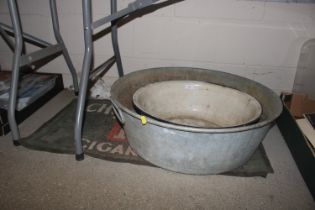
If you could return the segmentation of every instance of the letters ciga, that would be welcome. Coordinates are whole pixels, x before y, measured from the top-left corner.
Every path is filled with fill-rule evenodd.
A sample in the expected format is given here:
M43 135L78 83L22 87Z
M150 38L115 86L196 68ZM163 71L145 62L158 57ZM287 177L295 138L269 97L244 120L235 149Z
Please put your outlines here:
M103 114L108 115L112 113L111 110L112 110L112 106L111 104L101 103L93 103L91 104L86 107L86 111L88 112L92 112L105 113Z
M83 148L86 150L92 150L96 149L98 152L116 154L130 156L138 156L131 148L128 144L128 146L123 144L114 144L110 142L104 142L92 141L88 139L84 138L82 140L84 143Z

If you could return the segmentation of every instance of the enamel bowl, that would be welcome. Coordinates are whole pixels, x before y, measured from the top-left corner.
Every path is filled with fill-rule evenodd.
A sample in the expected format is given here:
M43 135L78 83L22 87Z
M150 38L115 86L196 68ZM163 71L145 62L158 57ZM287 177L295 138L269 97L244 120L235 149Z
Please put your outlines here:
M149 116L158 120L179 125L207 128L223 128L247 125L258 120L262 113L262 108L260 104L253 96L235 89L202 81L184 80L173 80L171 81L166 81L151 83L140 88L133 94L133 103L141 114Z

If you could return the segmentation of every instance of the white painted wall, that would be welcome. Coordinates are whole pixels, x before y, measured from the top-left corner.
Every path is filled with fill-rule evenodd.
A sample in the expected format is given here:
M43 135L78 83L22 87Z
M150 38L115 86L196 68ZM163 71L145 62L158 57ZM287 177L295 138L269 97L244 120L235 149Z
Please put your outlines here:
M266 1L222 0L186 0L159 10L151 14L146 15L120 27L119 32L119 38L124 68L126 73L144 68L166 66L189 66L220 70L248 77L264 84L278 92L292 90L300 48L305 41L315 37L315 4L277 3ZM81 4L81 0L57 0L61 31L76 68L80 73L84 50ZM38 36L48 41L54 42L49 10L48 0L19 0L19 4L24 26L24 31ZM99 64L113 54L110 39L107 37L95 42L95 65ZM70 85L71 81L63 58L59 57L48 65L40 69L41 72L63 72L66 86ZM93 12L94 20L109 13L109 0L93 0ZM0 39L0 63L4 69L9 69L11 65L12 54L4 42ZM0 0L0 22L10 23L6 0ZM109 86L117 77L116 67L106 74L106 80ZM118 0L118 8L124 8L131 0Z

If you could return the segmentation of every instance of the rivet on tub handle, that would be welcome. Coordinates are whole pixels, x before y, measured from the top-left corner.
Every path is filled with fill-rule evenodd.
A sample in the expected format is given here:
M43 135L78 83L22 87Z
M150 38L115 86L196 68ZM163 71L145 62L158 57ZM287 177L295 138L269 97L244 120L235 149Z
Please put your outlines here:
M121 110L115 102L111 99L110 99L113 106L113 110L117 118L121 124L125 124L125 120L124 118Z

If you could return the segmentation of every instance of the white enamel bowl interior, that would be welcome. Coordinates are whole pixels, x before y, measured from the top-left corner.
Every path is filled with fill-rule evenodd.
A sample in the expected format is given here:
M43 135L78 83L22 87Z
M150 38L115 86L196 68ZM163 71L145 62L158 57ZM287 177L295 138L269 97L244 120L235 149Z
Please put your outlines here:
M262 115L262 108L259 102L253 97L243 92L231 88L200 81L172 80L174 81L167 81L152 83L138 89L133 96L134 105L145 114L160 120L186 126L210 128L222 128L240 126L256 121Z

